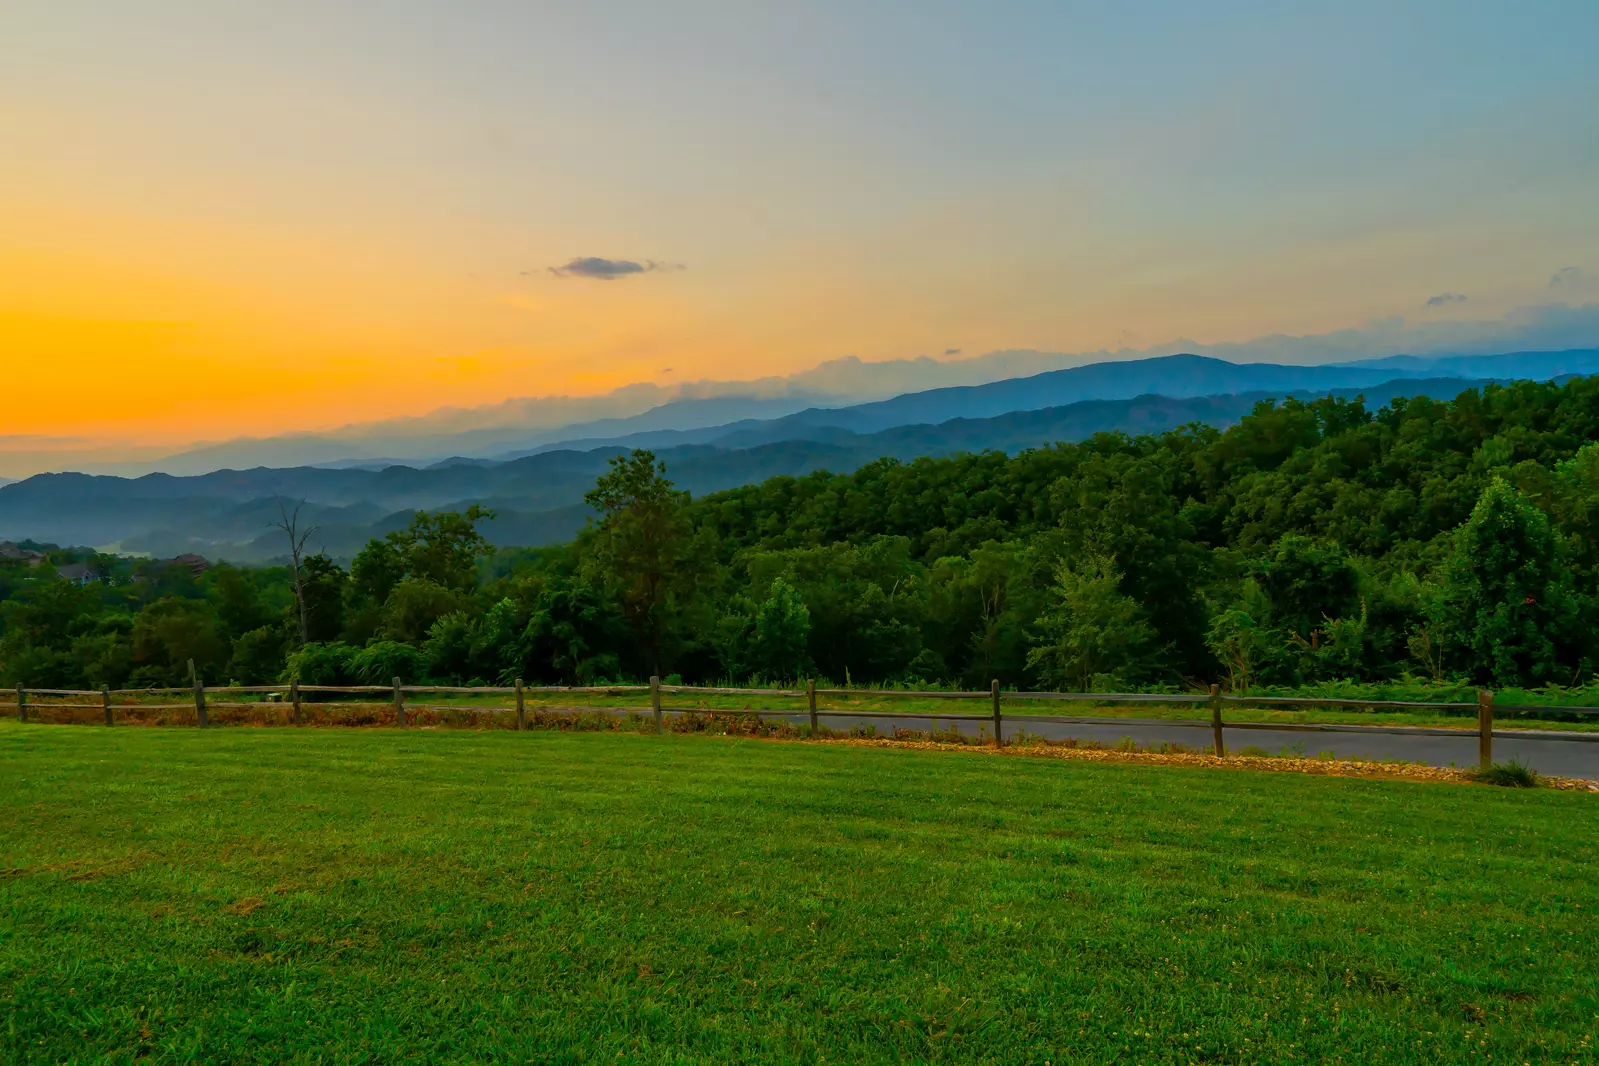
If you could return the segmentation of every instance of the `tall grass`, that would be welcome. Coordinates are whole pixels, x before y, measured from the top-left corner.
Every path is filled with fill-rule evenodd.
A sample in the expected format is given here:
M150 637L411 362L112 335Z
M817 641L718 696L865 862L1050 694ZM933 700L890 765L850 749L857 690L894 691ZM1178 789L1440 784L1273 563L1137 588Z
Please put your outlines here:
M1540 784L1539 775L1525 762L1515 759L1506 762L1494 763L1490 766L1473 771L1471 775L1477 782L1510 788L1535 788Z

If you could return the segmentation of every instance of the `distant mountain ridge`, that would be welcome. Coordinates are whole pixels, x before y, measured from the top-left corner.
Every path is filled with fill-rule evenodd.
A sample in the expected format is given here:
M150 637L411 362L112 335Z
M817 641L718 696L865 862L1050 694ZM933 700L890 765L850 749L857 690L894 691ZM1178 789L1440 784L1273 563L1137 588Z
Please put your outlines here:
M589 516L581 497L623 446L609 445L585 450L554 450L503 462L457 459L422 468L394 466L379 470L303 467L216 472L190 477L155 474L133 479L81 474L40 475L0 489L0 538L21 537L167 554L188 550L237 561L263 561L281 554L281 534L267 532L278 511L274 496L307 501L303 517L322 528L314 544L346 558L370 538L404 525L413 510L487 504L500 513L484 530L494 543L535 545L568 540ZM1486 382L1468 379L1396 379L1374 387L1330 390L1261 390L1196 397L1145 395L1123 400L1087 400L1055 407L900 426L864 433L845 426L785 419L736 429L721 443L676 443L658 451L674 481L697 495L781 475L800 476L824 469L843 473L880 458L902 459L990 449L1009 451L1084 438L1100 431L1159 432L1193 422L1227 426L1270 397L1362 394L1375 406L1402 394L1449 398ZM775 440L762 439L773 432L794 434Z
M1296 393L1367 388L1398 380L1428 378L1481 381L1526 378L1547 380L1562 375L1599 373L1599 348L1553 352L1531 352L1484 356L1425 358L1399 356L1335 366L1296 366L1264 363L1236 364L1206 356L1176 355L1075 367L981 385L933 389L849 407L811 408L774 420L748 420L702 429L574 438L528 450L499 453L491 458L510 459L547 450L611 446L648 447L713 443L727 447L745 447L776 440L807 439L820 427L834 427L867 434L900 425L935 424L957 418L984 418L1015 411L1036 410L1091 400L1116 400L1148 395L1182 398L1277 390Z
M1599 305L1520 308L1498 323L1382 323L1315 336L1273 336L1237 343L1164 345L1138 352L1060 353L1007 349L965 359L914 358L872 362L846 356L794 374L741 381L695 381L667 385L639 382L596 396L515 397L472 408L442 408L428 414L346 425L333 430L207 443L156 458L122 458L100 444L78 453L34 450L26 442L0 449L0 470L74 469L129 475L156 470L191 475L228 467L313 465L374 466L388 458L421 466L452 456L485 458L599 443L639 432L694 431L751 419L771 420L813 409L841 409L942 389L973 388L1093 367L1134 367L1181 352L1234 367L1269 365L1296 370L1312 368L1323 375L1257 383L1240 379L1190 388L1189 395L1248 391L1253 388L1345 387L1388 380L1395 376L1489 378L1525 376L1524 372L1468 364L1482 358L1512 361L1531 355L1567 352L1599 335ZM1147 388L1113 391L1063 390L1033 408L1091 399L1131 398ZM967 412L925 410L890 414L890 420L937 421ZM1356 372L1375 369L1378 374L1332 380L1324 375L1328 366ZM1410 351L1413 355L1354 358L1373 351ZM1592 366L1548 372L1594 373ZM1172 395L1163 381L1142 383Z
M1409 358L1396 365L1373 366L1367 361L1339 366L1289 366L1277 364L1235 364L1206 356L1181 355L1072 368L982 385L930 390L834 411L803 412L790 418L818 420L823 424L844 425L863 433L909 423L936 422L955 417L987 417L1011 411L1036 409L1087 400L1118 399L1150 393L1176 398L1271 390L1294 392L1367 388L1402 378L1439 377L1504 378L1503 368L1513 361L1518 365L1514 376L1541 379L1557 375L1599 372L1599 349L1552 353L1515 353L1511 355L1442 360ZM1448 366L1447 372L1439 373L1440 362Z

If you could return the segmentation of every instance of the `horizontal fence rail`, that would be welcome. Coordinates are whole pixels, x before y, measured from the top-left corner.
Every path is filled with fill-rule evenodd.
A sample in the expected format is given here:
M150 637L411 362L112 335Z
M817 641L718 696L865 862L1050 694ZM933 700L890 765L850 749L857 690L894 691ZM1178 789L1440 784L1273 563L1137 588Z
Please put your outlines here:
M305 696L380 697L314 704L319 707L392 709L398 726L407 727L407 710L494 715L515 712L517 729L527 728L527 696L649 697L649 706L539 705L535 710L568 713L590 712L651 714L658 730L664 728L664 715L807 718L814 734L822 719L901 720L992 725L992 743L1002 745L1005 702L1073 702L1100 705L1182 705L1209 708L1209 720L1140 718L1028 713L1009 715L1014 727L1032 723L1107 725L1157 721L1165 727L1211 730L1214 753L1225 755L1224 730L1397 734L1478 738L1481 764L1491 763L1493 736L1599 742L1599 733L1494 728L1495 714L1599 716L1599 708L1520 704L1495 706L1492 692L1482 691L1475 703L1223 694L1213 685L1209 693L1123 693L1003 691L996 680L987 691L821 688L809 681L804 688L698 687L663 683L572 686L482 686L406 685L398 677L389 685L334 685L300 684L208 687L199 679L184 687L74 689L17 687L13 692L0 691L0 713L13 712L24 722L52 710L100 710L109 727L118 713L192 711L192 720L206 727L211 709L289 709L294 723L301 723ZM1245 706L1288 710L1321 708L1478 713L1475 731L1420 725L1225 721L1224 708ZM818 700L864 699L987 701L985 711L889 711L818 705ZM727 696L805 701L805 708L721 708L664 703L662 696ZM408 697L426 695L512 697L493 704L443 704L412 701ZM168 697L186 695L185 702L134 703L127 696ZM216 697L262 696L257 702Z

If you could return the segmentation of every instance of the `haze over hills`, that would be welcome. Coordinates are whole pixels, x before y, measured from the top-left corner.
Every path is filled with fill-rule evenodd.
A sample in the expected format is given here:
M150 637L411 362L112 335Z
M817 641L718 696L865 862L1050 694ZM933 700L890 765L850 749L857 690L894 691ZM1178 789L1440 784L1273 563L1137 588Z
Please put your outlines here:
M1375 385L1334 388L1265 388L1197 396L1141 395L1125 399L1091 399L1041 408L873 428L898 417L956 409L978 410L1091 388L1108 388L1111 375L1092 367L976 389L936 390L854 408L810 411L764 422L750 419L703 431L656 431L585 449L555 449L504 461L458 458L423 467L393 465L383 469L308 467L225 470L189 477L155 474L134 478L69 473L39 476L0 489L0 537L107 546L167 556L186 550L243 562L271 559L282 553L281 534L268 530L277 513L276 497L305 501L304 520L321 528L314 545L346 558L370 538L404 525L413 510L485 504L499 512L484 532L500 545L539 545L568 539L588 517L581 499L611 458L628 447L655 446L675 482L697 495L782 475L801 476L821 469L846 472L879 458L901 459L992 449L1008 451L1082 439L1100 431L1159 432L1193 422L1228 426L1265 398L1362 395L1375 407L1403 394L1449 398L1486 380L1396 378ZM1329 380L1330 368L1244 367L1194 356L1147 361L1126 379L1136 385L1161 375L1179 391L1219 380L1266 381ZM1529 361L1538 370L1592 364L1599 350Z
M1442 364L1439 359L1472 359L1479 353L1560 350L1591 344L1599 332L1599 304L1550 304L1516 310L1499 319L1439 321L1390 320L1320 335L1263 337L1247 342L1204 345L1182 340L1137 351L1070 353L1006 350L973 357L920 358L867 362L853 356L829 361L805 372L740 381L696 381L673 384L635 383L598 396L519 397L475 408L442 408L428 414L352 424L335 429L161 449L28 437L0 438L0 472L11 476L66 469L133 476L154 471L193 475L227 467L427 463L458 455L482 458L602 441L638 432L706 429L749 419L771 420L813 408L831 409L893 399L904 394L981 385L1096 364L1123 365L1178 353L1207 356L1237 364L1271 363L1286 367L1373 366L1395 376L1507 377L1518 373ZM1146 390L1134 387L1120 392L1054 396L1038 407L1094 398L1129 398ZM1189 394L1247 391L1248 383L1225 383ZM937 421L965 411L925 412L916 419ZM1411 353L1379 363L1393 352Z
M1182 398L1277 390L1281 393L1357 389L1398 380L1428 378L1470 380L1549 379L1563 375L1599 372L1599 348L1561 351L1424 359L1408 356L1336 366L1293 366L1263 363L1237 364L1214 358L1185 354L1076 367L980 385L934 389L848 407L810 408L775 420L747 420L694 430L632 432L612 436L586 435L527 450L501 453L490 458L508 459L552 449L592 448L610 445L658 448L681 444L716 443L731 448L787 439L827 439L816 432L829 426L866 434L899 425L935 424L958 418L984 418L1012 411L1035 410L1092 400L1116 400L1148 395Z

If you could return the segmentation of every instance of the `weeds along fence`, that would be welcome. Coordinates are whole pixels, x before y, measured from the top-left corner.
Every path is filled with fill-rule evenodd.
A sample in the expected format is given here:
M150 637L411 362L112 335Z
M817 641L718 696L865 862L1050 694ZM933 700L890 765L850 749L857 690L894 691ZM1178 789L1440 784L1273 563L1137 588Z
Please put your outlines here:
M1166 694L1003 691L996 680L987 692L832 688L750 689L666 685L653 677L648 685L473 687L405 685L396 677L390 685L338 686L313 685L231 686L208 689L201 680L182 688L71 690L16 687L11 701L0 700L0 713L40 722L209 726L213 724L395 726L475 725L519 729L572 722L584 715L631 716L664 732L670 714L678 722L712 718L764 721L768 715L797 727L803 720L812 736L831 735L822 720L878 721L926 723L931 733L941 725L959 733L961 723L976 724L979 741L1003 745L1007 720L1016 735L1032 724L1109 725L1158 721L1161 726L1210 730L1211 750L1226 755L1224 730L1401 734L1459 738L1476 734L1481 765L1491 765L1496 712L1507 715L1599 716L1599 708L1532 705L1495 705L1493 692L1481 691L1475 703L1229 695L1212 686L1209 693ZM1246 707L1292 710L1337 709L1476 714L1476 730L1422 726L1226 720L1226 708ZM1194 719L1158 719L1039 713L1005 714L1005 703L1086 704L1099 706L1190 705L1209 713ZM822 704L861 698L984 703L983 711L875 711ZM667 701L682 696L701 698L723 696L804 701L804 707L721 708ZM1599 732L1500 730L1500 736L1599 742ZM433 695L511 699L495 704L438 704L416 699ZM593 703L594 697L648 699L647 705L623 707ZM574 703L528 705L529 696L544 700L552 696L571 697Z

